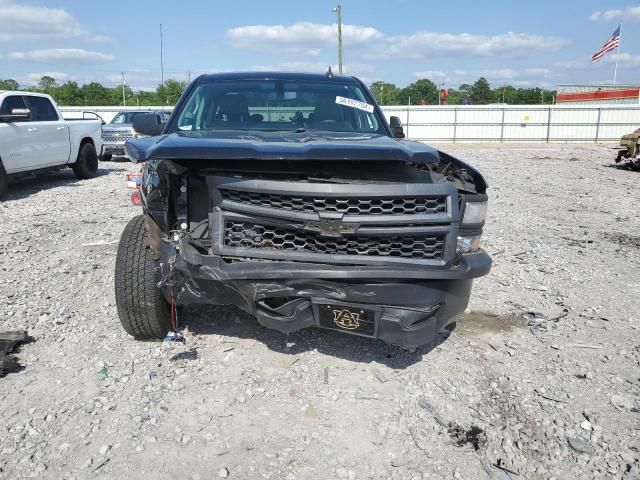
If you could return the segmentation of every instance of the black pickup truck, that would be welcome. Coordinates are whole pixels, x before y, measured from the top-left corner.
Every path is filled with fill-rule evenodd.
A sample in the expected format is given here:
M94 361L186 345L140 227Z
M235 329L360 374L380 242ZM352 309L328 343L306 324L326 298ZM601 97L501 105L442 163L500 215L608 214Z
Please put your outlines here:
M410 349L429 342L467 306L473 279L489 272L492 260L479 246L487 208L486 182L477 170L462 161L419 142L405 140L400 118L391 117L389 124L366 86L356 78L335 76L329 71L326 75L282 73L232 73L200 76L186 89L167 124L161 126L154 114L135 117L133 130L152 137L127 142L126 149L133 162L144 162L142 193L143 215L133 218L125 228L118 249L115 278L118 313L124 329L136 338L162 338L177 327L178 307L194 303L233 304L255 316L262 325L287 333L312 326L381 340Z

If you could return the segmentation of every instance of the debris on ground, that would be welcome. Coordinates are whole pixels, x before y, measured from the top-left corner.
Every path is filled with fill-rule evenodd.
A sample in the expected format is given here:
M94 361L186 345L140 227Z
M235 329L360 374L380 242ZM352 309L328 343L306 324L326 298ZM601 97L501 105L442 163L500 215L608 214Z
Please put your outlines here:
M25 343L30 340L26 331L6 331L4 332L0 332L0 377L3 377L9 373L13 372L18 366L16 359L12 354L21 343Z

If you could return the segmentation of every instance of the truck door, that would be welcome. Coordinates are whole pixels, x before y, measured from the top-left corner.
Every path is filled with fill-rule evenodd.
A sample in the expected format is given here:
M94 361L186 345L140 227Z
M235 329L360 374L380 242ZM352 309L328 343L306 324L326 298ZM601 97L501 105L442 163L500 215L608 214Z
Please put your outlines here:
M35 168L36 160L30 138L30 120L17 120L12 122L0 123L0 153L4 167L7 173L12 173L29 170ZM5 114L11 114L14 109L26 109L28 108L22 95L8 95L2 102L0 106L0 113Z
M49 99L45 97L33 96L25 96L26 100L31 111L30 133L34 143L34 154L36 158L37 168L58 165L62 165L67 163L69 159L70 150L69 127L64 119L59 118L57 111Z

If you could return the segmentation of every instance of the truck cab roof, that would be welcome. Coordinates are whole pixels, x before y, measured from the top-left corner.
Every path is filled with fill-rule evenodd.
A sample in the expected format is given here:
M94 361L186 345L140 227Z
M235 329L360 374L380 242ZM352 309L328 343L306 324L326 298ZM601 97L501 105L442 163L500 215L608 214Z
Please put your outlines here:
M355 77L330 74L322 74L295 72L227 72L225 73L205 74L198 77L197 82L223 81L234 80L261 80L308 81L333 81L337 83L345 83L354 84L359 82Z
M47 99L53 100L51 96L46 94L36 92L22 91L21 91L0 90L0 95L19 95L23 96L42 97L49 98Z

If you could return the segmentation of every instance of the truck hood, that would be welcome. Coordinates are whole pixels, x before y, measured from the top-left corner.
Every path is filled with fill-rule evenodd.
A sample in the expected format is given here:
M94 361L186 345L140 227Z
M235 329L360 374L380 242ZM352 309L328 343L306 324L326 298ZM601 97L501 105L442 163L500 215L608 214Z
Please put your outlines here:
M316 131L297 133L290 131L285 132L227 131L178 132L161 136L127 141L126 151L133 162L167 159L220 160L224 159L271 160L322 160L333 161L356 160L392 160L416 163L436 163L440 160L438 150L418 142L395 139L384 135L334 132L320 132Z

